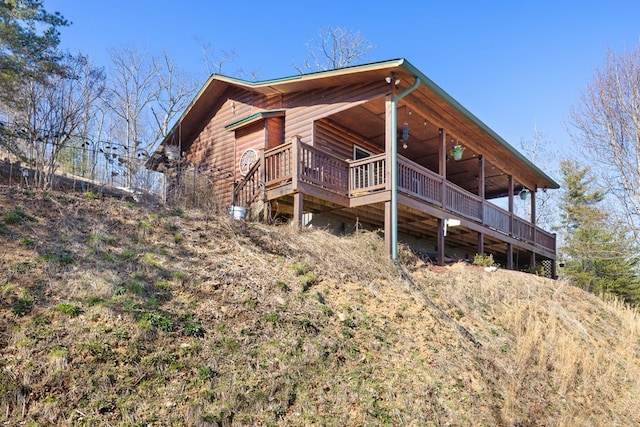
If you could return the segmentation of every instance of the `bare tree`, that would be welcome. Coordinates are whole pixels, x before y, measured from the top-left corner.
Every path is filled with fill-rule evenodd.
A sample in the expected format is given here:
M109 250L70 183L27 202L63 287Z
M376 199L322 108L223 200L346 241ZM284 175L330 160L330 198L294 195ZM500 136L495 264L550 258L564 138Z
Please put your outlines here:
M92 69L85 56L67 55L60 63L63 71L49 76L45 79L35 79L27 81L23 86L19 95L26 107L16 116L19 127L16 135L23 140L21 157L29 160L35 169L35 185L39 187L53 188L54 182L53 177L59 165L60 154L69 147L71 136L79 129L83 113L95 99L101 90L101 74Z
M157 76L156 64L147 57L146 53L141 53L133 46L123 46L111 50L110 54L113 66L110 77L106 101L109 108L116 118L113 123L111 138L112 146L116 146L119 150L118 161L122 167L125 175L124 185L128 187L133 186L134 176L140 168L140 162L136 161L136 154L143 150L149 150L154 143L150 119L150 107L158 96L158 86L154 83Z
M224 65L233 63L239 56L235 51L231 50L232 51L223 50L219 53L217 53L214 47L211 43L201 40L199 40L203 56L203 60L206 68L209 74L224 74Z
M619 206L635 234L636 241L640 241L640 232L638 228L640 209L640 45L619 55L609 49L603 68L596 71L593 81L584 90L577 106L571 112L572 137L579 147L579 151L591 162L593 170L598 172L601 185L609 189L609 194L617 198Z
M110 51L113 65L111 79L103 100L111 116L106 125L108 130L106 138L109 143L103 150L111 167L111 176L124 174L122 185L128 187L139 187L150 189L153 179L143 165L159 141L169 132L170 126L189 103L197 87L193 78L188 74L180 70L166 53L153 57L139 51L134 46L126 46Z
M82 100L82 108L80 112L79 123L76 133L76 143L80 156L79 162L80 166L79 174L83 177L88 177L95 179L94 173L95 155L95 147L89 143L89 136L95 125L99 105L98 101L105 88L106 75L103 68L96 67L88 57L82 57L82 61L78 63L79 67L78 71L80 76L79 95Z
M301 75L306 72L321 71L342 68L359 63L365 59L369 51L375 46L362 37L359 31L355 31L340 27L334 27L320 28L317 39L311 39L306 45L308 56L304 61L302 65L293 64L293 66Z
M535 126L532 140L521 139L520 144L520 149L532 163L550 165L554 164L557 156L557 152L550 152L548 149L550 142L546 137L544 133ZM553 191L549 192L544 189L536 192L536 223L546 229L553 229L557 221L557 213L556 211L558 195ZM516 213L527 219L530 215L530 200L526 198L516 205ZM553 175L557 175L558 171L548 171ZM529 190L536 191L536 189L530 189Z
M169 133L169 127L183 110L188 106L195 92L197 85L192 76L179 69L165 51L159 58L153 58L154 68L157 72L157 79L155 83L158 89L154 91L155 97L154 102L151 108L155 123L155 132L154 141L162 139Z
M203 61L205 65L208 75L213 74L232 76L237 78L241 78L250 81L257 81L260 73L255 70L245 70L241 68L236 69L233 71L229 71L229 66L233 64L240 55L234 50L223 50L217 51L211 43L199 40L203 56Z

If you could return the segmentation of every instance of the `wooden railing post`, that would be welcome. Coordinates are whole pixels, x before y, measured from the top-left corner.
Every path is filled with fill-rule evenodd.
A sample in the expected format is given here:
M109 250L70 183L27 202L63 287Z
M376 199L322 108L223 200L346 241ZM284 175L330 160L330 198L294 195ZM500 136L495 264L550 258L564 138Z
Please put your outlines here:
M530 221L532 225L532 241L535 247L537 242L536 231L537 228L536 223L536 196L535 198L536 192L533 188L529 193L531 198L530 201ZM531 256L530 265L535 268L535 251L532 251Z
M478 158L478 196L481 197L481 207L480 214L481 222L484 226L485 222L484 216L485 206L485 163L484 158L481 154Z
M514 219L513 217L514 213L514 206L513 199L514 195L513 176L508 174L508 200L509 222L509 226L508 232L510 236L514 236L513 235L514 226L513 228Z
M514 187L513 176L509 174L508 179L508 195L509 217L509 236L514 236L514 204L513 200L514 194ZM511 243L507 243L507 269L513 269L513 246Z
M446 180L447 182L446 173L447 175L446 168L446 132L444 128L439 128L440 135L439 158L439 174L442 178L441 193L441 200L442 208L445 209L447 208L446 203Z
M267 175L266 166L266 157L264 148L261 152L261 174L260 181L261 199L263 203L263 221L267 224L271 222L269 204L266 193L266 179Z
M294 203L293 210L293 225L299 228L302 227L303 205L303 193L299 192L298 185L300 174L302 170L300 155L301 147L301 143L299 135L292 136L291 153L291 157L292 168L291 172L292 176L292 187Z
M444 234L445 228L445 223L446 219L438 218L437 223L437 264L441 266L444 265L445 253L445 238Z
M300 147L301 141L299 135L295 135L291 137L291 164L292 184L292 188L293 192L298 192L298 183L300 175L301 170L300 159Z

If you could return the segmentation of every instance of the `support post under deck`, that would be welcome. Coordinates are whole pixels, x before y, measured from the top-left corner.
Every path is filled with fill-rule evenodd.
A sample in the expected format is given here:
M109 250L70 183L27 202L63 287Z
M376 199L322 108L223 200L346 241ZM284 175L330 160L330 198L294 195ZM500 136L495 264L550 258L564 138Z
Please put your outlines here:
M445 222L447 220L439 218L437 226L438 230L437 243L437 264L441 266L444 265L445 251L445 240L444 236Z
M294 203L293 206L293 225L298 228L302 227L303 203L303 192L297 192L293 194Z

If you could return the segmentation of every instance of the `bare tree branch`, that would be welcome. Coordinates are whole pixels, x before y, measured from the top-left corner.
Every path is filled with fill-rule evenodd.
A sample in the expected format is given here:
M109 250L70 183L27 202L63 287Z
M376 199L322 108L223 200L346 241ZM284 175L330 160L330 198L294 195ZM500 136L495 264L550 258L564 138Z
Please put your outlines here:
M364 60L369 51L373 49L374 45L362 37L359 31L355 31L349 30L343 27L328 27L319 29L318 39L312 39L306 43L308 58L304 60L302 65L293 64L293 67L301 74L308 72L321 71L342 68L352 65Z
M578 105L571 113L572 136L587 160L591 161L597 171L602 185L606 185L610 193L620 201L619 205L627 221L631 224L638 241L640 237L637 226L640 216L640 45L632 50L618 54L609 50L603 68L597 71L593 80L583 92Z

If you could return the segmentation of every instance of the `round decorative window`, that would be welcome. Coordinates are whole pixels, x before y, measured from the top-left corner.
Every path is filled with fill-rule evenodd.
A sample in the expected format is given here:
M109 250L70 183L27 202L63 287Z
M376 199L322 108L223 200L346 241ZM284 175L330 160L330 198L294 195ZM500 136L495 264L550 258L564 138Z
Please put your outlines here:
M251 167L258 159L258 153L253 149L246 149L242 154L240 158L239 165L239 170L242 176L246 176L249 171Z

